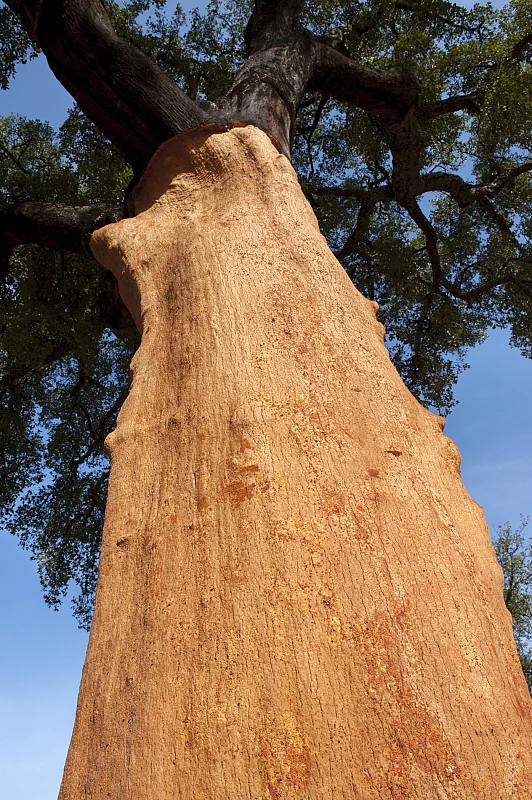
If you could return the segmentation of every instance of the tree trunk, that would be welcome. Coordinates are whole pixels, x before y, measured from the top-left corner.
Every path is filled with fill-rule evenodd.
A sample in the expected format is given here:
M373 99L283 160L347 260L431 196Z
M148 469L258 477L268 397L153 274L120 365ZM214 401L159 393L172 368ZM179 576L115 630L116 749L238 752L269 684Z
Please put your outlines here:
M142 345L132 361L132 388L108 443L112 466L95 614L82 681L75 728L60 795L61 800L292 800L529 799L532 782L532 723L530 699L513 644L510 615L504 608L501 577L480 507L471 500L461 482L457 449L442 433L442 421L423 408L405 388L390 361L373 305L358 293L326 245L289 162L257 128L236 127L228 131L199 129L171 140L156 154L134 199L137 216L108 226L93 234L93 252L118 277L124 298L142 331Z

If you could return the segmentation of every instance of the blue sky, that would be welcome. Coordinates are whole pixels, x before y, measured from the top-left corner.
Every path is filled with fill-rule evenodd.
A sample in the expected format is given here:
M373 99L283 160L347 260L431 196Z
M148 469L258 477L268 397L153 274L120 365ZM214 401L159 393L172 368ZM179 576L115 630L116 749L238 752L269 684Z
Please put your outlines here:
M0 796L14 800L56 800L74 717L77 691L88 635L78 630L67 605L57 613L47 609L42 598L35 564L10 536L0 531L0 640L3 644L0 667ZM446 433L457 442L463 458L462 473L471 496L484 507L492 531L507 520L517 524L520 513L532 515L532 422L530 414L530 398L532 394L532 361L522 358L516 350L509 348L507 332L495 330L485 344L475 349L470 358L471 367L460 379L457 394L460 403L448 419ZM0 94L0 114L16 113L47 120L56 127L62 122L71 99L49 72L45 59L41 58L21 68L11 90Z

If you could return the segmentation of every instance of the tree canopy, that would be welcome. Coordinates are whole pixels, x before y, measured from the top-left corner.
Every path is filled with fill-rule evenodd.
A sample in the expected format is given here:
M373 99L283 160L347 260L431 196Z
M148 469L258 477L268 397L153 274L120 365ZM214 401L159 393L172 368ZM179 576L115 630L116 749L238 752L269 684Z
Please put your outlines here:
M445 0L331 0L279 3L211 0L205 11L166 10L163 0L100 4L91 0L71 0L95 26L94 43L127 66L105 82L82 48L60 48L63 3L45 4L39 18L30 1L12 0L0 13L2 87L6 89L19 64L42 48L56 74L77 100L59 132L44 123L15 116L0 119L0 473L0 498L4 523L36 557L47 602L58 605L72 580L79 586L73 609L84 626L90 621L108 473L103 444L127 391L127 367L139 336L119 296L115 280L92 260L88 242L91 231L127 212L127 194L158 145L179 130L210 123L255 122L272 134L292 160L325 237L359 290L379 303L392 357L407 386L427 405L446 413L453 405L453 387L470 347L482 341L491 326L510 326L513 346L532 356L532 161L530 123L532 116L532 1L516 0L501 10L478 4L469 10ZM260 111L258 90L281 96L287 125ZM135 70L147 78L140 112L136 106L138 83L130 83ZM124 99L117 113L103 110L116 96ZM78 76L90 72L103 98ZM191 103L172 103L176 85Z
M498 528L497 534L494 544L497 558L503 570L504 578L504 598L506 605L512 616L514 636L521 665L530 690L532 694L532 544L526 541L523 533L530 519L522 516L520 526L514 530L508 522Z

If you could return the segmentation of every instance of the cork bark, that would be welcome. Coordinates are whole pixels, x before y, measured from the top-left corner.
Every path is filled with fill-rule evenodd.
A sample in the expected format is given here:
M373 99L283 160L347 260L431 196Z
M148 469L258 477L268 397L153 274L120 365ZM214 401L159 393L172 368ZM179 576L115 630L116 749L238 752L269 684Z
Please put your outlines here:
M288 161L258 128L236 127L228 131L197 130L172 139L154 157L134 198L136 216L102 228L91 237L94 256L117 276L123 297L142 332L142 344L132 363L132 389L107 442L112 465L95 614L82 681L75 728L60 795L61 800L349 800L529 800L532 783L532 707L512 639L511 619L503 604L502 581L481 508L470 499L461 481L457 448L443 433L441 420L422 408L402 383L387 354L374 304L361 297L329 250Z

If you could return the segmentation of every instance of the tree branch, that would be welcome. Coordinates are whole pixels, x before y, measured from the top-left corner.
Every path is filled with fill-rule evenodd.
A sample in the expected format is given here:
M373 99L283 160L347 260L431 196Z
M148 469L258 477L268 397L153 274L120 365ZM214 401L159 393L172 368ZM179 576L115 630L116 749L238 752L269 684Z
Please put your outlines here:
M516 177L526 172L532 171L532 162L529 161L504 171L488 184L484 184L482 188L484 192L488 197L493 198L503 189L507 186L512 184Z
M419 188L421 192L440 191L450 194L462 208L483 197L493 199L498 193L511 184L521 174L532 171L532 162L524 162L524 163L503 171L498 176L488 183L484 184L470 184L458 175L441 172L426 173L419 176Z
M420 119L429 120L445 114L460 111L468 111L472 113L478 113L480 109L478 92L473 92L467 95L460 95L446 98L442 100L429 104L420 104L418 112Z
M347 256L351 255L366 238L368 234L372 216L377 201L373 194L369 194L361 203L357 218L356 224L354 228L347 238L342 247L335 255L340 261Z
M532 43L532 33L529 33L516 42L511 51L508 60L511 61L518 60L524 55L528 48Z
M422 211L417 202L413 201L404 206L406 210L425 236L427 254L429 258L432 272L433 289L436 293L442 285L446 287L447 282L443 275L438 247L438 240L434 228Z
M390 202L394 197L390 187L380 187L372 191L367 191L358 187L317 187L310 185L307 190L309 194L316 196L333 196L347 198L355 198L360 204L357 220L354 228L347 238L340 250L335 252L336 257L340 260L354 252L357 248L367 237L374 208L380 202Z
M38 244L53 250L64 250L94 260L89 242L92 232L98 228L121 219L121 214L118 210L100 206L72 207L28 201L0 214L0 284L6 279L9 268L9 258L14 247L25 244ZM110 272L105 272L105 285L96 302L96 315L101 324L109 328L118 336L129 340L135 344L138 336L134 322L120 296L116 279ZM62 357L62 348L52 360Z
M462 208L477 202L495 223L499 230L510 237L516 249L525 257L530 256L512 231L511 224L505 215L493 204L492 200L502 189L510 184L520 174L532 169L532 163L527 162L504 172L490 183L476 185L470 184L457 175L445 173L430 173L419 176L418 194L429 191L440 191L448 193L457 203Z
M20 365L13 369L5 373L0 373L0 394L7 389L13 389L19 381L37 369L41 369L49 366L69 354L73 349L73 344L69 342L60 341L54 345L51 351L44 359L42 363L30 365L28 364Z
M36 44L42 49L54 74L76 101L82 110L116 146L137 172L143 168L158 147L166 140L179 133L208 123L212 118L193 101L145 55L122 39L115 33L103 4L100 0L6 0Z
M378 70L359 63L313 36L312 64L306 90L321 92L344 102L351 103L366 111L380 115L385 122L392 123L401 119L415 101L419 93L419 85L416 77L406 71L394 70Z
M299 26L299 20L305 4L305 0L255 0L254 9L246 27L245 34L246 44L250 55L259 50L264 50L293 38Z
M496 287L509 283L523 283L532 285L532 281L526 281L520 280L510 273L496 276L468 290L464 291L446 278L442 270L437 238L434 228L422 211L417 203L412 203L406 209L413 220L418 226L425 236L427 252L432 271L433 283L433 292L437 292L443 287L451 296L469 303ZM505 265L509 264L510 258Z
M5 255L18 245L33 243L52 249L66 250L93 260L93 256L89 246L89 240L93 230L121 218L120 212L102 205L98 206L72 207L38 202L28 201L3 212L0 216L0 251Z

